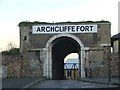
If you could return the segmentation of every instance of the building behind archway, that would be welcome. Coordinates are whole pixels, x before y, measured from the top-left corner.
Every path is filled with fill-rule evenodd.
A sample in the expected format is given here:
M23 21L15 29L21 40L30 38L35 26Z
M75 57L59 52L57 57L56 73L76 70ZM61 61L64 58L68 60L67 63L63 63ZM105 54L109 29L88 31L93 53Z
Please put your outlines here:
M37 22L21 22L19 23L20 31L20 50L22 57L22 68L21 73L22 77L40 77L44 76L49 78L53 78L53 72L52 74L53 68L52 68L53 63L52 61L54 56L52 51L54 50L58 50L57 47L60 48L60 45L58 45L56 44L61 44L61 47L62 47L67 40L67 42L74 45L71 46L67 45L65 46L70 48L66 50L68 50L70 49L69 53L63 54L65 55L74 52L79 54L79 60L80 64L79 77L107 77L109 72L108 71L109 66L108 65L110 49L111 41L111 23L107 21L98 21L94 22L90 21L85 21L87 22L63 22L57 23ZM56 30L54 33L49 31L52 30ZM56 48L57 49L53 49L53 46L56 45ZM72 46L73 46L78 47L74 49L73 49ZM65 32L63 32L59 30L63 30ZM93 27L95 29L92 31ZM80 32L76 32L79 30L80 30ZM56 51L55 53L60 53ZM66 33L65 30L68 30ZM64 28L64 30L62 29L60 28ZM75 29L76 27L77 29L77 30ZM65 40L66 39L67 39L66 41Z

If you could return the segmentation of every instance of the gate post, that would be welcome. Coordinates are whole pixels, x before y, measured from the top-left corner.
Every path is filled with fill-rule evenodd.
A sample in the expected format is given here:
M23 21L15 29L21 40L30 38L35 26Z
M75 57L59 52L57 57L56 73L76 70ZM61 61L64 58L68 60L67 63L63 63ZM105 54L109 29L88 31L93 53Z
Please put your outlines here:
M83 48L81 51L81 78L85 77L84 64L85 52Z
M41 68L42 66L43 70L42 73L43 71L43 76L47 77L46 76L46 67L45 67L47 62L46 61L47 56L46 52L46 48L42 48L40 51L40 58L42 62Z
M47 71L48 69L47 73L47 77L49 78L52 78L52 50L50 49L48 49L47 54L48 57L46 58L48 63Z
M85 63L85 57L89 58L88 57L88 55L87 57L85 51L89 51L89 47L83 47L85 48L81 48L81 78L85 77L85 65L86 61Z
M48 78L52 78L52 63L51 54L51 50L46 48L43 48L41 52L41 56L44 57L43 62L43 76L47 77Z

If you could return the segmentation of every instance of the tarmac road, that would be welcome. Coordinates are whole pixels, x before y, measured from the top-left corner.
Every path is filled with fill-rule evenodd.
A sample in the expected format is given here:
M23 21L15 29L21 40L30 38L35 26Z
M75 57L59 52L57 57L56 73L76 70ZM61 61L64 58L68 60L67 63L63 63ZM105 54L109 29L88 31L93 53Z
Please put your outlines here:
M101 88L103 88L102 90L104 89L105 90L120 90L116 88L118 87L114 85L108 85L95 83L85 82L74 80L45 80L44 82L44 78L42 81L40 78L24 78L16 79L18 78L12 79L12 78L10 79L3 79L2 82L2 90L54 90L52 89L57 90L55 89L60 90L77 90L75 89L80 90L95 90L93 89L101 90ZM31 84L33 83L31 82L37 82L35 83Z
M14 88L20 89L21 88L25 86L34 81L38 80L40 78L18 78L20 79L16 78L5 78L7 79L2 79L2 87L3 89L2 90L6 88L9 89L11 88L11 90Z
M36 83L38 84L33 85L30 87L28 88L33 88L33 90L37 90L35 89L39 90L37 89L42 90L43 89L44 90L49 89L53 90L51 89L61 89L65 90L68 89L66 90L80 89L81 90L86 89L93 90L93 88L98 90L98 89L102 88L106 90L106 89L111 90L118 90L116 89L111 89L109 88L114 88L118 87L113 85L109 85L94 83L84 82L73 80L47 80L49 81L45 81L41 83Z

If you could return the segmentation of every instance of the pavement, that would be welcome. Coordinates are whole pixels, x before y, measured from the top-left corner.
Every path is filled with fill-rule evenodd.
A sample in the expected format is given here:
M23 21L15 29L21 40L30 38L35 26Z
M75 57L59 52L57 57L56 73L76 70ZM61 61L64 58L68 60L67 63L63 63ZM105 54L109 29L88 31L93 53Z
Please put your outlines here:
M81 78L80 81L87 82L95 83L106 84L115 85L119 85L120 84L120 80L119 82L118 78L111 78L110 80L107 78Z

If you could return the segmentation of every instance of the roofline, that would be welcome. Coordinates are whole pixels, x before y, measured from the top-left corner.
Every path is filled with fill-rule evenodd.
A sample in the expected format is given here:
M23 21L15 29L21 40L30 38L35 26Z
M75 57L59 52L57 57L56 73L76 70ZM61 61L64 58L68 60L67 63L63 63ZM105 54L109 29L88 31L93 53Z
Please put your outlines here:
M120 33L113 35L111 38L112 41L118 40L120 37Z
M49 24L47 25L56 24L80 24L78 23L85 24L96 24L94 23L101 24L112 24L108 21L100 20L102 21L83 21L73 22L69 21L65 22L54 22L56 23L52 22L54 23L46 22L41 22L37 21L31 22L27 21L23 21L18 24L19 27L22 26L37 25L40 24L40 25L47 24L45 25Z

